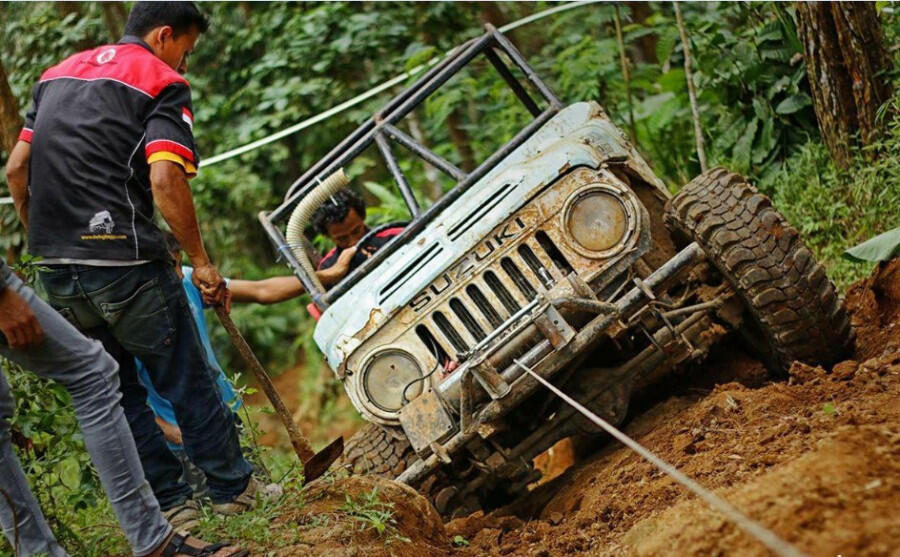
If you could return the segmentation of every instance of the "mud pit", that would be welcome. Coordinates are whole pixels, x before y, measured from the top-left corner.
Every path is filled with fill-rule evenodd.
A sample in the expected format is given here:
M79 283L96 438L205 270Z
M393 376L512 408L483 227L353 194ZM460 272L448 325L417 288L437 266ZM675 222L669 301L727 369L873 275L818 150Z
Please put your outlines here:
M900 288L900 261L894 261L848 291L846 303L858 334L854 358L826 369L795 363L787 380L769 381L761 364L729 347L719 351L680 384L677 378L661 388L671 391L628 423L626 432L654 452L723 497L809 555L900 555ZM770 555L763 547L631 451L615 444L576 464L557 479L536 488L528 499L487 516L475 515L447 524L447 537L463 536L470 544L455 551L460 555L536 555L584 554L599 555ZM548 465L558 470L566 465L557 461Z

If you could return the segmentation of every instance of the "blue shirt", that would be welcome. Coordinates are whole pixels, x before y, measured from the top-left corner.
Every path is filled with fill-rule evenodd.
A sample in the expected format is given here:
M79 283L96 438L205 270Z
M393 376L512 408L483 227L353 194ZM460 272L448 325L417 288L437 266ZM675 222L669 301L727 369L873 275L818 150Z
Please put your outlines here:
M235 412L241 407L241 402L217 361L208 335L204 311L208 307L204 303L200 292L191 280L193 269L183 265L182 270L184 277L182 282L193 318L196 324L200 338L210 364L217 372L216 383L223 400L230 409ZM170 402L159 395L152 385L147 370L140 360L135 360L139 380L148 392L147 403L156 416L173 425L177 425L174 410Z

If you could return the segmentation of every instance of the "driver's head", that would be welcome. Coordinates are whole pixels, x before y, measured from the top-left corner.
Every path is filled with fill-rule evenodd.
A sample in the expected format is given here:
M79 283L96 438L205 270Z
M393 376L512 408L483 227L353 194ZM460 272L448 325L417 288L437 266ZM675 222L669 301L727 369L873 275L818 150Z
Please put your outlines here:
M361 196L349 189L342 189L325 201L313 214L311 223L316 231L329 236L339 249L346 249L356 245L368 230L365 224L366 206Z

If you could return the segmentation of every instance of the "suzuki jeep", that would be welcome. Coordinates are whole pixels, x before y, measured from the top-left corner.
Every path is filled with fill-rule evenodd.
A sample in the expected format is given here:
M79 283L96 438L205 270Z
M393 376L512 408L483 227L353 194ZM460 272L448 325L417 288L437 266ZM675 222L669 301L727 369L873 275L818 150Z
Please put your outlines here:
M313 337L367 425L349 440L341 465L356 473L375 473L409 484L428 496L446 517L493 506L521 492L538 477L531 460L564 437L596 433L595 426L538 384L525 368L548 379L612 424L623 422L632 394L675 367L702 358L726 335L738 336L775 372L784 372L794 360L825 364L839 358L853 341L850 323L833 286L795 231L764 196L740 176L719 168L701 174L673 197L596 102L580 102L565 107L505 36L489 25L485 34L458 47L353 132L291 186L282 205L259 216L270 239L312 297L311 311L319 317ZM314 210L348 182L342 169L374 144L412 216L400 234L327 291L318 283L304 232ZM478 55L485 55L534 119L472 171L464 171L403 130L405 117ZM426 209L421 205L396 159L398 146L452 179L456 185ZM373 236L389 224L372 229L356 246L362 250Z

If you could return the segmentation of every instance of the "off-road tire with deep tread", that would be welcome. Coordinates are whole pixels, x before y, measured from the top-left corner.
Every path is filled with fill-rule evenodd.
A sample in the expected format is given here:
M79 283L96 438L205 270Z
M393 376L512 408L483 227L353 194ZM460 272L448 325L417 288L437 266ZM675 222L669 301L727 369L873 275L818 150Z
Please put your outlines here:
M666 224L677 240L696 241L706 252L711 262L740 295L767 349L763 359L776 372L786 372L794 360L815 364L831 364L848 353L853 344L854 332L835 288L796 231L773 206L769 198L762 194L744 178L723 168L715 168L700 175L685 186L667 205Z
M392 480L399 476L417 457L407 439L397 439L386 430L372 423L365 423L345 444L345 449L342 457L332 467L337 470L344 469L353 475L376 475Z
M418 457L407 440L394 437L391 433L373 423L366 423L345 444L345 449L341 458L332 465L332 470L337 472L343 470L352 475L376 475L393 480L415 462ZM466 480L451 481L442 470L438 470L418 487L418 491L431 502L445 519L450 519L464 516L481 509L480 505L472 496L463 501L457 496L452 494L467 484ZM452 485L457 488L448 490Z

